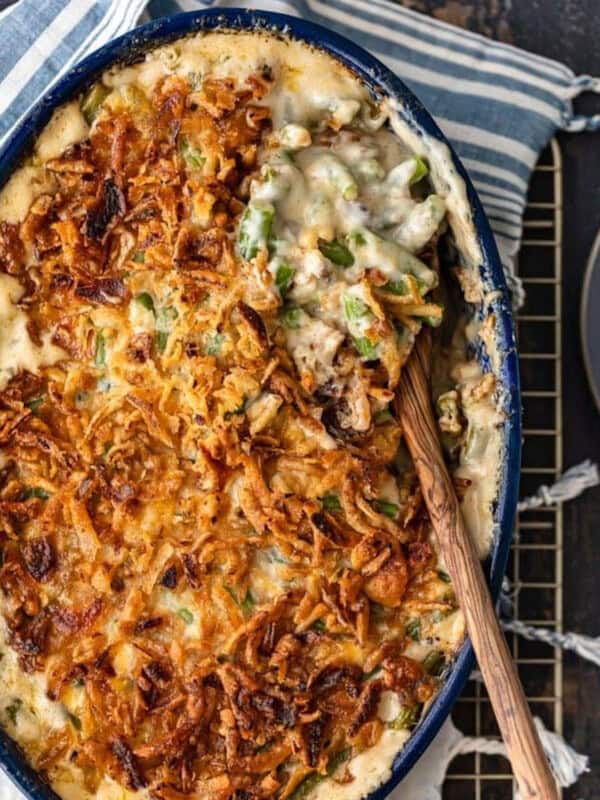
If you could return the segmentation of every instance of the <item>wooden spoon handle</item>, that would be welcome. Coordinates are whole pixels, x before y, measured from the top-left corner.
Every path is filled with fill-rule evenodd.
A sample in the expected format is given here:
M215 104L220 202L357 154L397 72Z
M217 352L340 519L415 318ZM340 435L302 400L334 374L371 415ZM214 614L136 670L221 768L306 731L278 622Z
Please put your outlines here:
M466 529L455 491L442 455L429 391L427 341L419 342L403 371L397 399L397 406L407 445L413 459L431 521L438 538L441 554L450 574L479 665L523 800L558 800L559 793L544 752L513 661L496 615L477 553L471 537Z

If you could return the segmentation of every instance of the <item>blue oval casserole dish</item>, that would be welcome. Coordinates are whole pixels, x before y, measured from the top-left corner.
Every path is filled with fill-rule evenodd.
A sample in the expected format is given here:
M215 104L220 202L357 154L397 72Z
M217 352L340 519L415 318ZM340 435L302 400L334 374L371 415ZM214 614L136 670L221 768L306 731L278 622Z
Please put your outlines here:
M136 61L149 49L195 32L214 29L247 30L259 29L282 33L326 51L353 71L374 94L396 100L400 117L417 135L441 142L449 148L455 172L465 184L472 220L482 257L479 269L483 296L490 298L485 308L475 309L475 314L494 313L496 321L495 332L497 356L496 376L504 407L500 472L494 513L495 535L485 567L492 593L496 598L506 566L518 493L521 446L519 377L511 306L503 271L491 230L480 201L466 172L433 119L405 84L373 56L349 40L318 25L282 14L232 9L221 9L178 14L146 24L102 47L69 72L36 104L13 134L0 155L0 187L4 184L48 121L56 108L78 94L111 65ZM401 752L396 755L390 778L369 796L367 800L383 800L413 766L432 740L449 714L472 669L474 661L472 648L467 638L460 650L435 701ZM0 729L0 766L30 800L48 800L57 796L26 761L10 738ZM488 356L482 352L478 357L484 363Z

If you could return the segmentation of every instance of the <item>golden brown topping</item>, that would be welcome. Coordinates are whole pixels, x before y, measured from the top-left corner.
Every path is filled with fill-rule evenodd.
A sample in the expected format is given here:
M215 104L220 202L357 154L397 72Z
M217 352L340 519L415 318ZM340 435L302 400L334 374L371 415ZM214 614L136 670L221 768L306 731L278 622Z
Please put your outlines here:
M18 226L5 222L0 222L0 270L15 275L20 273L23 264L24 252L23 244L19 236L19 231Z
M374 574L365 582L365 592L371 600L389 608L396 608L401 604L409 577L405 557L399 553L385 559L381 567L376 563Z

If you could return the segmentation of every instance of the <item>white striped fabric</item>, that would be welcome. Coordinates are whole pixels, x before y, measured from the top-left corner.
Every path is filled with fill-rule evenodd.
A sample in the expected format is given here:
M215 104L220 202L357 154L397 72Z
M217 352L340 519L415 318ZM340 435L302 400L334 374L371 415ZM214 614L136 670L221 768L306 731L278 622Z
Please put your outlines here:
M571 99L582 90L599 91L600 83L587 76L577 77L562 64L500 44L407 10L389 0L257 0L251 8L291 13L335 29L372 51L409 85L433 114L456 149L480 193L496 235L502 260L509 271L521 237L521 219L529 177L538 155L558 127L576 130L600 127L600 118L573 117ZM47 0L23 0L0 17L0 141L10 133L23 113L62 73L92 50L134 26L144 8L146 18L216 6L240 6L234 0Z

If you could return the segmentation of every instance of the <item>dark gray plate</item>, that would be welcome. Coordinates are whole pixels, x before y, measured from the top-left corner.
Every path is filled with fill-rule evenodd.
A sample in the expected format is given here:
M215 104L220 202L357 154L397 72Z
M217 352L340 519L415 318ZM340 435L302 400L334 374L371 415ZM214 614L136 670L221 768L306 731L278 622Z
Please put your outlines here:
M581 313L581 335L584 361L591 390L600 411L600 232L599 230L590 255L583 286Z

